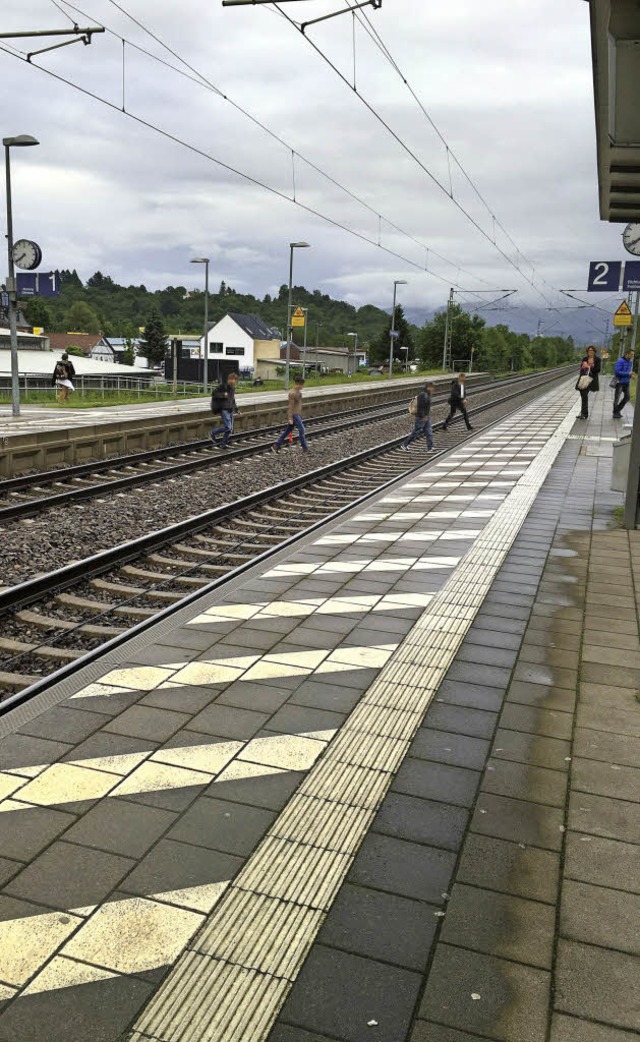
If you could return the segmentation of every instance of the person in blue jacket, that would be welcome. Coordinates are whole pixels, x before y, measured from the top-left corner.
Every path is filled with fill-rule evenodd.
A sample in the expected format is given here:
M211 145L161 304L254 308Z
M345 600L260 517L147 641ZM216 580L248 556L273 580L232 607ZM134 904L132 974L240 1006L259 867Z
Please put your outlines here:
M622 410L630 398L630 383L631 379L636 379L636 375L633 371L634 353L630 348L625 354L616 361L614 371L617 382L615 390L613 412L613 417L617 419L621 418Z

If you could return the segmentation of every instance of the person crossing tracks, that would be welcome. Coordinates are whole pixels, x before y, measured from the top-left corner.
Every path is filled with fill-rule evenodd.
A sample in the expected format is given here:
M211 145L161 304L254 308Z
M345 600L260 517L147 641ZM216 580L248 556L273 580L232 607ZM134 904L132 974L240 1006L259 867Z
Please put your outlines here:
M211 401L211 410L214 415L220 415L222 422L221 426L213 428L210 433L210 440L221 450L226 450L233 432L234 416L238 411L236 404L235 391L238 375L234 372L230 372L225 381L219 384L213 391Z
M410 444L415 440L424 435L426 439L427 450L431 452L435 451L433 441L433 431L430 417L431 409L431 397L435 387L434 382L428 382L423 389L412 402L409 410L415 418L413 430L401 446L403 450L408 451Z
M302 391L305 382L302 376L295 377L294 388L290 390L288 397L288 423L278 438L273 447L273 451L279 451L284 442L295 429L298 431L300 446L303 452L308 452L308 446L305 435L305 428L302 419Z

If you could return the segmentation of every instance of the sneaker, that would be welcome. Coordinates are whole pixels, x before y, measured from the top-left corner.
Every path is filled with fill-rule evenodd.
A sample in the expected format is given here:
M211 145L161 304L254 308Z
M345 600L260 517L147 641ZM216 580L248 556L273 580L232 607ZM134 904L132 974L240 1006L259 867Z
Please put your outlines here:
M224 451L228 450L229 446L224 444L221 444L217 445L217 447L220 451Z
M470 431L474 430L475 429L472 425L468 425L470 426L467 426L467 430Z
M438 450L434 447L436 446L432 446L427 449L428 453L433 453L437 451Z
M401 450L407 452L409 451L409 446L407 445L402 444L400 447Z
M280 451L280 447L273 444L271 452L277 453Z
M618 412L613 412L612 416L613 416L614 419L622 419L622 414Z

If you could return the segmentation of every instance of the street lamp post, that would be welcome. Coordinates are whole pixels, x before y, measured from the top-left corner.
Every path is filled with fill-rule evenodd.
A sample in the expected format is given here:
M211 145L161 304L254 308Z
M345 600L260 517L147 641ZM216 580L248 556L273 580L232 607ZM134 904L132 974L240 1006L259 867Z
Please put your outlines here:
M34 137L27 135L3 138L2 142L5 148L6 190L7 225L8 265L8 277L6 287L9 299L8 306L10 338L11 375L12 397L12 413L14 417L19 417L20 413L19 365L18 354L17 327L17 302L13 248L12 204L11 189L10 152L11 147L20 147L35 146L40 143Z
M358 332L350 332L346 334L349 337L354 338L354 374L356 369L358 342ZM350 358L348 358L348 375L351 375L350 368Z
M192 263L205 265L205 283L204 306L204 330L203 353L204 357L203 378L203 393L206 395L208 391L208 362L209 358L208 343L208 308L209 286L209 258L199 257L191 260Z
M293 274L293 256L295 248L309 248L310 244L304 241L289 243L290 249L290 261L289 274L288 297L287 336L286 352L285 371L285 390L289 390L290 364L290 360L292 337L292 296Z
M398 285L407 285L407 280L394 280L393 304L391 330L390 331L390 344L389 367L389 377L391 380L393 373L393 357L394 353L395 329L396 309L397 289Z

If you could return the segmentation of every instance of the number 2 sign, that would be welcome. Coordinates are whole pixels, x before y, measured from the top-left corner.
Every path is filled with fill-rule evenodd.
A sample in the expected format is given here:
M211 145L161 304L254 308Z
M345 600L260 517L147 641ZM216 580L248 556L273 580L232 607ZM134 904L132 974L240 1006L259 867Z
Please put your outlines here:
M618 292L620 286L622 263L621 261L609 262L600 261L590 263L587 291L613 292Z

